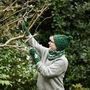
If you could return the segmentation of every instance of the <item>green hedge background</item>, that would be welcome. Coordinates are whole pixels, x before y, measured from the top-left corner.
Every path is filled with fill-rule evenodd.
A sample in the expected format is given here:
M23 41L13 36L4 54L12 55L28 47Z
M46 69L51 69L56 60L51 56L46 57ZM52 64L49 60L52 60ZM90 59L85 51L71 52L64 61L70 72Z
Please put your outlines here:
M42 16L39 18L30 31L33 35L36 32L40 32L38 33L40 34L35 37L38 42L47 47L48 47L48 39L50 35L59 34L71 35L73 36L73 40L69 47L66 50L66 57L68 58L69 62L69 66L64 79L64 85L66 90L90 90L90 1L88 0L50 0L46 1L47 5L49 2L51 5L48 10L44 12ZM28 52L21 52L13 48L7 47L5 48L0 48L0 90L37 90L36 84L37 78L37 71L35 66L32 61ZM4 43L13 36L17 35L19 31L18 31L14 28L17 26L16 22L8 32L5 28L1 34L0 32L0 44ZM29 3L31 4L36 8L40 9L44 4L45 2L42 0L31 0L35 2L33 2ZM19 15L13 15L15 16L11 17L5 21L1 22L0 25L0 30L2 30L2 28L1 28L5 22L7 22L12 19L23 14L23 12L21 12L17 14ZM21 40L17 40L19 41L13 42L24 46L29 50L29 48L28 44L24 44ZM5 0L7 1L1 0L0 3L5 6L7 6L11 3L10 0ZM17 5L24 5L22 4L26 2L25 0L19 0L14 4ZM4 18L4 17L9 14L7 12L4 16L4 12L0 14L0 19ZM27 27L30 20L29 18L26 23ZM13 35L11 36L3 36L7 34L7 33ZM37 29L36 31L36 28L40 22L42 22ZM15 12L19 9L15 9L15 11L13 12ZM11 1L14 2L13 0ZM42 20L45 19L44 21Z

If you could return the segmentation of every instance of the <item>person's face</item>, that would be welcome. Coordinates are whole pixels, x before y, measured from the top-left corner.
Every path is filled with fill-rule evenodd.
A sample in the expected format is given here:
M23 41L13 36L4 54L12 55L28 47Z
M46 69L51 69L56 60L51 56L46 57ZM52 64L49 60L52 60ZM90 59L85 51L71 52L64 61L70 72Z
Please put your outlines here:
M51 49L52 50L56 50L57 49L55 43L54 44L54 39L52 35L49 39L51 41L48 42L50 50Z

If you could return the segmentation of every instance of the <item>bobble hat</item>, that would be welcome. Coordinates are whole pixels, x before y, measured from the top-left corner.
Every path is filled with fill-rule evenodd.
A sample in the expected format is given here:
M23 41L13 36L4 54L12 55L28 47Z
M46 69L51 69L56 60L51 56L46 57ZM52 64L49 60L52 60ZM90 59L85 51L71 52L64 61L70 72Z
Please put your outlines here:
M53 36L54 38L55 44L58 50L61 51L65 49L69 44L70 42L73 38L72 36L60 35L55 35Z

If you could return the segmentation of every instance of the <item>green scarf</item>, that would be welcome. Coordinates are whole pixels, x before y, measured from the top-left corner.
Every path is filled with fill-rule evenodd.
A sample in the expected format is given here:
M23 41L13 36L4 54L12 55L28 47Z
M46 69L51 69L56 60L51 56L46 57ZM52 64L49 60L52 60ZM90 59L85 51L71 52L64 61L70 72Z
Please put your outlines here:
M64 56L64 51L53 50L49 50L49 52L47 56L47 58L51 61L62 56L63 54Z

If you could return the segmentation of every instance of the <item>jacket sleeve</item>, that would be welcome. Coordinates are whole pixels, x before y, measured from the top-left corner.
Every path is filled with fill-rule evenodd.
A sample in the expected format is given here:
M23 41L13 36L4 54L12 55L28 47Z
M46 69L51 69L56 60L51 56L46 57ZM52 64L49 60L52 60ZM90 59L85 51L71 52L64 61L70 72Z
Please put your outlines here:
M42 75L45 77L54 77L66 72L68 64L66 60L66 62L62 60L59 60L55 62L49 66L45 66L41 61L37 63L37 66L38 70L41 74Z
M28 42L29 44L30 45L35 48L38 52L41 57L45 52L45 51L49 49L45 47L40 44L34 39L32 35L29 36L30 38Z

